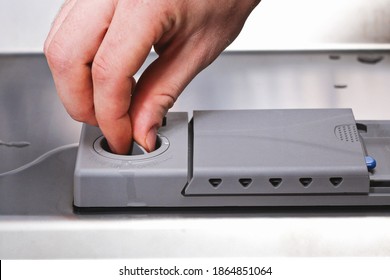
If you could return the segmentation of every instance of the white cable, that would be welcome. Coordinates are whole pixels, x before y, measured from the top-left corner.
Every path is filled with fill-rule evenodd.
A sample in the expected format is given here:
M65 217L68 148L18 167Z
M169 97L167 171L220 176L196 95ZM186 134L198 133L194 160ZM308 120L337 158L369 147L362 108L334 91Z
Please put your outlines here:
M74 144L70 144L58 147L45 153L34 160L24 165L17 168L0 174L0 177L11 175L13 175L29 168L41 162L52 155L59 152L69 149L73 148L78 147L78 143L72 143Z

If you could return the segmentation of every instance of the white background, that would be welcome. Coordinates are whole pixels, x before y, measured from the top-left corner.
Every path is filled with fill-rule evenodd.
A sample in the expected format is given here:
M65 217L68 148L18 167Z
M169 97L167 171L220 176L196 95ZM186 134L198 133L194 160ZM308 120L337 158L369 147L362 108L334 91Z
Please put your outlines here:
M239 50L321 48L325 45L344 44L355 44L390 43L390 0L329 0L325 1L315 0L263 0L250 17L240 36L228 49L233 50ZM55 15L63 2L63 0L0 0L0 52L4 53L15 52L42 52L42 45Z

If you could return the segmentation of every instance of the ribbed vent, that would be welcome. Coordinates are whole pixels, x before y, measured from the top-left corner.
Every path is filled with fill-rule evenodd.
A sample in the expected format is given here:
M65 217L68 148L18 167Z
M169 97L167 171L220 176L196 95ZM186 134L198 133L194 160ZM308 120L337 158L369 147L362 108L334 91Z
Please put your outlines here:
M338 139L342 141L354 143L352 142L359 142L358 130L355 124L349 124L347 125L340 125L335 127L335 134Z

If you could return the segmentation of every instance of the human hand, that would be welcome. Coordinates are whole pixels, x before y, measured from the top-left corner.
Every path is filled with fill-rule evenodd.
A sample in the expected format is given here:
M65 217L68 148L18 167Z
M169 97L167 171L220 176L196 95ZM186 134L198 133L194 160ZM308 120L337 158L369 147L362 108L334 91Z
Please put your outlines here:
M247 17L260 0L130 0L67 0L55 20L45 43L44 50L60 98L69 114L76 120L100 127L114 153L127 154L133 139L150 152L155 148L156 134L164 116L190 81L203 69L209 65L237 36L241 30ZM133 77L145 61L152 47L159 56L142 74L137 84Z

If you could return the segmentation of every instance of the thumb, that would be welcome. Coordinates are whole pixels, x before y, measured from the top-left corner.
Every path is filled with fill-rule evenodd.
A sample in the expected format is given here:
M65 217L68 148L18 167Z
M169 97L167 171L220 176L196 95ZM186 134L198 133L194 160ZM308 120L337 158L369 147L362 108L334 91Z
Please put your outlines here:
M161 126L163 119L167 112L174 104L178 97L191 80L204 68L200 59L193 59L191 64L187 59L182 59L183 56L177 53L174 55L165 53L159 57L144 71L137 84L134 92L130 110L130 115L133 128L133 139L148 151L153 151L155 147L158 128Z

